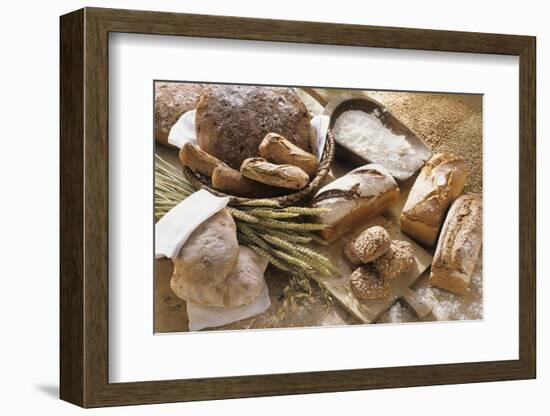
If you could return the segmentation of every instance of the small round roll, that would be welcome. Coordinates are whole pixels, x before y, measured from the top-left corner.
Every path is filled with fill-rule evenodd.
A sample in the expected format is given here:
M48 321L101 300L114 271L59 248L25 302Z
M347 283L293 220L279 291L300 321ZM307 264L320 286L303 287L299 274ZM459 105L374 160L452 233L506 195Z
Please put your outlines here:
M382 226L372 226L360 234L355 241L353 248L357 257L364 263L372 262L385 253L391 247L391 238L388 232Z
M376 269L370 264L358 268L353 272L350 278L350 285L356 297L363 300L384 299L389 295L389 289L390 287L388 281L382 278Z
M412 270L414 263L414 258L412 246L409 242L396 240L391 243L390 248L373 263L383 279L390 280L396 278L401 274Z

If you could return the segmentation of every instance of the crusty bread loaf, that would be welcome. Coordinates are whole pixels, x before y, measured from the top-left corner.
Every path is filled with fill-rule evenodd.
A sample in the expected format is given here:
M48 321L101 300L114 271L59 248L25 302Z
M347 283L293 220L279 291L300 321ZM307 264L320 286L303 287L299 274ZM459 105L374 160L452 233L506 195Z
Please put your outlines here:
M225 165L214 168L212 176L212 187L217 190L228 194L242 197L257 198L263 198L283 195L281 194L285 191L280 188L272 187L262 183L255 181L244 176L238 171Z
M455 293L463 294L469 286L471 278L479 253L482 243L482 201L480 196L476 194L467 194L461 196L452 204L442 229L432 264L430 279L431 284Z
M195 122L199 144L202 149L238 170L244 160L258 155L258 147L266 134L273 132L281 135L294 144L307 152L311 152L312 132L309 113L297 94L290 88L247 86L213 86L204 92L198 104Z
M240 171L242 175L248 178L262 183L268 185L288 189L296 190L303 189L309 182L309 176L301 169L295 166L287 165L278 165L270 163L262 158L248 158L243 161Z
M234 270L238 260L239 248L236 235L236 225L232 217L227 210L223 209L205 221L194 230L185 243L178 254L173 260L174 270L170 285L175 294L180 298L204 305L219 306L224 306L223 298L225 287L225 282L230 273Z
M467 177L466 165L462 159L450 154L436 154L430 158L422 169L411 190L400 217L402 231L417 241L427 246L433 247L446 213L452 201L459 195L463 188Z
M266 284L265 281L264 272L267 266L268 262L265 258L260 256L246 246L240 245L238 260L235 268L229 275L225 283L225 289L223 299L224 306L239 306L249 304L257 298Z
M161 143L168 144L168 136L171 128L182 115L186 112L196 109L201 95L205 87L204 84L185 83L175 82L161 82L159 81L154 84L155 95L154 118L155 124L154 128L155 134L155 140Z
M326 224L326 228L320 232L321 237L329 242L333 242L344 234L360 224L393 206L398 201L400 191L396 182L386 169L376 164L367 164L354 170L323 187L317 192L312 201L312 206L316 208L327 208L329 211L318 216L319 222Z
M298 167L308 174L310 178L313 178L317 172L318 166L318 162L316 156L301 149L280 135L275 133L269 133L264 138L260 144L259 149L259 155L269 161L278 164L287 164Z
M195 172L206 176L211 177L215 168L226 165L218 159L205 152L197 146L188 142L184 144L179 153L179 157L181 162Z

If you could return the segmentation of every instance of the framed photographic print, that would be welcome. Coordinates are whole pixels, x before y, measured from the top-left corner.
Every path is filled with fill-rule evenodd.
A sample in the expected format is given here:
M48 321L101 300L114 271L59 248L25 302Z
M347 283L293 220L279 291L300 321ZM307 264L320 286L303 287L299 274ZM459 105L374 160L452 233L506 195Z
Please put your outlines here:
M536 373L535 292L536 211L535 142L535 37L88 8L61 17L61 352L61 398L84 407L92 407L535 378Z

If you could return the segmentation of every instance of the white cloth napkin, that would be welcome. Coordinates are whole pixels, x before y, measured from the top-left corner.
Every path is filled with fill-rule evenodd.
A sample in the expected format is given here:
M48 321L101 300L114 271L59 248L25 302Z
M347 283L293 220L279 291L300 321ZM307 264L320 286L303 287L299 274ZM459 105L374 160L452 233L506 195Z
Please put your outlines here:
M226 207L229 201L229 197L217 197L204 190L199 190L188 197L173 208L158 221L155 226L155 258L160 258L165 257L172 258L176 256L191 234L200 224L222 209Z
M197 331L206 328L210 328L217 327L241 320L260 314L269 308L271 303L267 286L266 284L259 295L252 303L245 305L233 307L222 307L198 305L198 304L187 301L187 312L189 320L189 331Z
M168 143L173 145L181 149L185 143L189 142L193 144L197 144L197 140L195 126L195 120L196 110L192 110L184 113L176 122L172 127L169 133L168 138Z
M322 156L326 142L327 133L330 121L330 117L326 115L317 115L311 119L311 124L315 131L317 140L312 147L318 160L320 160Z
M172 127L168 136L168 142L173 145L182 148L185 143L197 144L197 139L195 127L195 120L196 110L192 110L183 114ZM321 158L326 141L326 137L330 118L325 115L319 115L312 118L311 125L315 132L315 143L311 143L318 160Z
M222 209L226 207L229 201L228 197L217 197L204 190L198 190L173 208L159 220L155 226L155 258L166 257L175 258L191 234L200 224ZM189 322L189 330L194 331L209 327L216 327L254 316L263 312L270 307L271 303L267 287L264 279L264 287L261 293L254 301L249 304L236 307L223 307L205 306L187 301L187 307ZM266 259L261 266L264 273L268 263Z

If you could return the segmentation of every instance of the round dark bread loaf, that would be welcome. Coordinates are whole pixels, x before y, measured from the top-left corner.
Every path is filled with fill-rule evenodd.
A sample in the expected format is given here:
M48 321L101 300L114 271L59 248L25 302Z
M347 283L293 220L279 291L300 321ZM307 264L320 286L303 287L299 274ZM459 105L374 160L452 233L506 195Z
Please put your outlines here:
M200 84L173 82L155 82L155 106L154 110L155 116L155 139L160 143L168 144L168 135L172 127L181 116L188 111L193 110L197 107L201 94L205 88L205 84Z
M306 107L293 89L276 87L236 86L213 86L205 90L199 102L195 121L199 146L205 151L223 161L235 169L239 169L244 159L258 156L258 147L267 133L276 133L283 136L294 144L307 152L311 152L313 132L310 123L310 117Z

